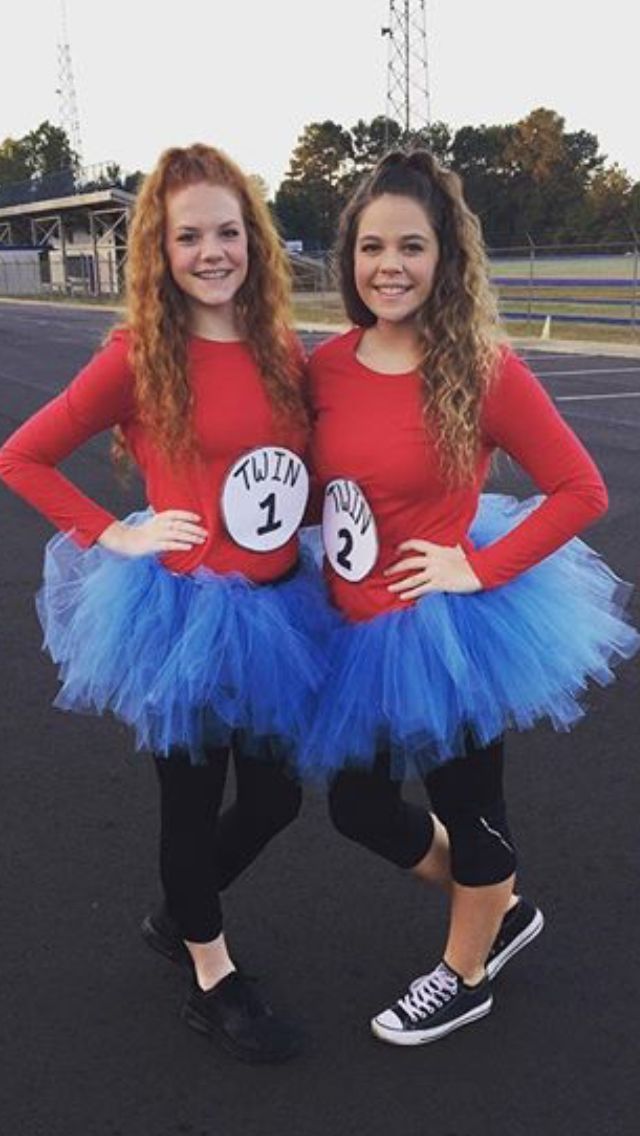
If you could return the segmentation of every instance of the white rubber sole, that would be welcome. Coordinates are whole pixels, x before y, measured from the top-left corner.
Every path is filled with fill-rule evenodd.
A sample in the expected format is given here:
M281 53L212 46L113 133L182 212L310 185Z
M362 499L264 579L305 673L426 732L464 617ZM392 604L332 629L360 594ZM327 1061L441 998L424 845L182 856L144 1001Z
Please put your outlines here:
M378 1038L388 1043L400 1046L415 1046L429 1043L438 1040L459 1028L469 1024L489 1014L491 1010L493 1001L490 995L485 1002L481 1003L457 1019L431 1029L406 1031L391 1029L379 1024L375 1017L371 1022L371 1028L374 1035Z
M544 927L545 920L541 911L537 909L534 918L530 924L511 942L507 948L488 963L486 969L487 976L491 982L506 963L540 934Z

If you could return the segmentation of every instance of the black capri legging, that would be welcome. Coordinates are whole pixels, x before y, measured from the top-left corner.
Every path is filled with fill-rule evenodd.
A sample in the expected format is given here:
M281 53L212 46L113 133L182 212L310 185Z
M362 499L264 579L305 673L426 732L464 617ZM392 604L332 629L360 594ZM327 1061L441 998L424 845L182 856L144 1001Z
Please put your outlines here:
M160 786L161 820L160 843L160 870L167 911L178 925L184 938L192 942L210 942L221 933L223 921L219 894L248 867L272 838L294 820L300 809L302 795L300 786L284 767L268 756L255 758L243 752L237 740L232 749L236 776L236 796L234 802L221 813L229 760L228 749L210 749L206 755L206 763L193 765L187 752L173 751L169 757L155 757L155 764Z
M516 870L516 854L508 827L503 790L503 743L501 738L486 748L478 748L468 739L465 756L450 761L426 776L424 781L434 812L447 829L450 843L452 877L458 883L473 887L495 884L509 878ZM430 850L434 832L433 821L427 809L403 800L401 783L390 778L390 754L380 752L371 770L347 770L337 775L330 788L329 803L331 818L339 832L403 868L414 868Z

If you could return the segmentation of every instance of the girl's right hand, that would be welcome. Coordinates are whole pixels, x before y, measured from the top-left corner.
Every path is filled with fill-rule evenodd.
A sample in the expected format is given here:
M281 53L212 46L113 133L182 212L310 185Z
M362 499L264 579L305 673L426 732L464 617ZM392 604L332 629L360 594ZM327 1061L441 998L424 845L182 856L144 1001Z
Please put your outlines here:
M189 551L193 546L204 543L208 536L208 532L198 524L200 516L188 511L171 509L155 514L140 525L132 526L116 521L106 528L97 540L99 544L110 551L129 557L139 557L147 555L175 551Z

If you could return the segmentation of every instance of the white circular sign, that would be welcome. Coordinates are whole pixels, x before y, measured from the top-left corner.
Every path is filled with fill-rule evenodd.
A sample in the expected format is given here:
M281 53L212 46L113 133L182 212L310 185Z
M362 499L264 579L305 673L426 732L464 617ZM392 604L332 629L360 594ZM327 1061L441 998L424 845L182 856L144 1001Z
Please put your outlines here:
M323 542L328 559L335 572L346 580L357 582L363 579L372 571L378 556L378 540L375 518L364 494L356 482L346 479L335 479L327 485L325 490L322 525Z
M309 493L309 475L300 456L283 447L266 446L255 449L239 458L229 470L223 487L221 503L223 517L227 530L234 541L242 547L253 551L266 552L280 548L295 534L303 518Z

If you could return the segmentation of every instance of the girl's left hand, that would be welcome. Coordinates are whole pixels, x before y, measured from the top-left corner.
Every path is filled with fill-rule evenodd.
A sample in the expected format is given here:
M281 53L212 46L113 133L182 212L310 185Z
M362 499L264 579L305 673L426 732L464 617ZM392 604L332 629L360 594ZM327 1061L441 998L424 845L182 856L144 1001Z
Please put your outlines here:
M415 554L401 559L386 569L384 574L389 576L410 573L405 578L390 584L387 589L393 593L398 593L401 600L412 600L431 592L443 592L470 593L482 590L482 585L473 571L461 546L449 547L443 546L424 540L414 539L402 543L398 547L401 552L411 552Z

